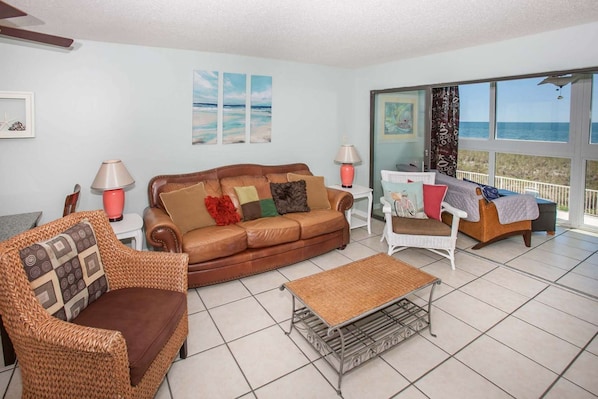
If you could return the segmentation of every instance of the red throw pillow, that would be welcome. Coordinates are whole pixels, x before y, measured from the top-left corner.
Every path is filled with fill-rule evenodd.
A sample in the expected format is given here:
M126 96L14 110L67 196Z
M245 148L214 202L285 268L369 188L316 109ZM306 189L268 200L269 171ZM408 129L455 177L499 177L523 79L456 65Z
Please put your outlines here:
M240 216L237 212L231 198L227 195L220 197L205 196L205 204L208 211L218 226L222 226L236 223L240 221Z
M437 220L441 220L441 204L444 199L448 189L448 185L432 185L424 184L423 187L424 207L424 211L429 218L432 218Z

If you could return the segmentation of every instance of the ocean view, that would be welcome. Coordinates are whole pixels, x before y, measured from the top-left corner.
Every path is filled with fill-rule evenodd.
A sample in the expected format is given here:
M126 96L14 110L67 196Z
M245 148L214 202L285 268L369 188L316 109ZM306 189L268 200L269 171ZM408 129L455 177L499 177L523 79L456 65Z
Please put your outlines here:
M569 137L569 123L564 122L497 122L497 139L542 141L555 142L567 142ZM465 138L488 138L489 122L466 122L460 121L460 127L459 136ZM592 123L591 143L598 144L598 123Z

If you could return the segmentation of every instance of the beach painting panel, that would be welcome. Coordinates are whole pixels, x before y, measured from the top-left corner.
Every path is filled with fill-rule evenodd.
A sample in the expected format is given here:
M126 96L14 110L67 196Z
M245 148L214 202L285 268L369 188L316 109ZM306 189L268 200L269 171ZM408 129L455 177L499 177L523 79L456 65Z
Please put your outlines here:
M251 75L251 93L250 138L250 143L271 143L272 102L272 76Z
M209 71L195 70L193 73L193 110L192 133L192 144L217 144L218 122L218 81L219 73L215 71Z
M223 73L223 130L222 130L223 144L246 143L246 123L247 83L246 74L230 73Z

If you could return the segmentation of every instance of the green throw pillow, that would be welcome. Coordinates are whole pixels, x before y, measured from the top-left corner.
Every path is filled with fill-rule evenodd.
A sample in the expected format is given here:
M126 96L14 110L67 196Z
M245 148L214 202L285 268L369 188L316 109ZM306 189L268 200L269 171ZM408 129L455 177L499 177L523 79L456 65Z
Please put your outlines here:
M255 186L244 186L242 187L234 187L243 215L243 220L245 221L257 219L263 217L271 217L279 215L272 197L268 198L260 197Z

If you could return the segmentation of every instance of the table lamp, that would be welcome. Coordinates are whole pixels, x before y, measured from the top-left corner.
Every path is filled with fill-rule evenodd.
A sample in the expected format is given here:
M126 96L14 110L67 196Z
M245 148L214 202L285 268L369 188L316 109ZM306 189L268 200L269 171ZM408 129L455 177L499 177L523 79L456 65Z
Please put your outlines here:
M354 175L354 169L353 164L361 162L361 159L353 145L346 145L342 145L337 154L334 161L342 164L340 170L341 182L342 188L351 188L353 183Z
M124 199L124 192L123 188L133 184L134 180L127 170L121 160L109 160L103 162L91 186L92 189L99 190L103 190L103 205L110 222L115 222L123 219Z

